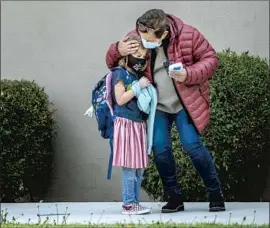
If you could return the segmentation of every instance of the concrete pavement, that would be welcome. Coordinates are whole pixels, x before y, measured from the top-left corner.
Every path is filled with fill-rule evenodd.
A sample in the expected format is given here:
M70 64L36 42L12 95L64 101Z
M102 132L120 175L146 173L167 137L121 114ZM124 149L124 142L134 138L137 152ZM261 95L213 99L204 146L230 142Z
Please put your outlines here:
M1 203L1 209L8 212L7 220L11 220L13 216L15 217L17 222L24 223L37 223L40 219L43 223L48 218L50 223L59 223L66 222L67 224L76 223L85 224L89 223L96 224L107 223L105 224L122 223L144 223L161 222L184 223L212 222L226 224L230 223L247 224L269 224L269 203L226 203L227 211L223 212L213 213L208 212L208 203L185 203L185 211L181 212L166 214L161 214L160 210L163 203L153 202L146 202L141 204L152 207L152 213L145 215L134 215L130 216L121 214L121 202L110 202L66 203L62 202L60 203L16 203L12 204L6 203ZM40 213L40 217L36 215Z

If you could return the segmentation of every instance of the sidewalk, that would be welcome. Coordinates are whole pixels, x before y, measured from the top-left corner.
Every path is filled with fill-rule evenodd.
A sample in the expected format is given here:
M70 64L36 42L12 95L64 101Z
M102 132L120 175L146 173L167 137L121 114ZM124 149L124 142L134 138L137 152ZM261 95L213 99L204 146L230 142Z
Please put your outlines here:
M70 213L66 221L67 224L74 223L79 223L83 224L92 223L98 224L105 223L109 224L116 223L142 223L163 222L186 223L211 222L227 224L229 223L248 224L269 224L269 203L226 203L227 211L223 212L215 213L208 212L208 203L185 203L185 211L181 212L166 214L161 214L160 211L162 204L155 202L150 202L142 203L143 205L152 207L152 213L150 214L141 216L135 215L130 216L121 214L121 202L93 202L91 203L41 203L1 204L1 210L7 210L8 214L8 220L11 220L13 216L15 217L17 222L24 223L36 223L40 220L37 215L39 212L41 221L44 222L48 216L50 224L54 221L59 224L63 222L63 216Z

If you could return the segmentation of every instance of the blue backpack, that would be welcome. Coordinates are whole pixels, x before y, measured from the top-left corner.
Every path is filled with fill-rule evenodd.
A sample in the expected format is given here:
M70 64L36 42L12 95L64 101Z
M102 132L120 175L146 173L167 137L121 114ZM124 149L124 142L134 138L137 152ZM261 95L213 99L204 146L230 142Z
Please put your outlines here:
M112 72L117 69L119 69L124 70L120 67L116 67L112 69L111 68L110 72L105 75L96 85L92 91L92 103L94 110L95 115L98 125L98 129L100 132L102 138L106 139L110 138L111 135L113 130L113 109L112 111L113 102L111 98L111 89L113 88L107 88L107 84L111 86L111 82Z
M101 137L105 139L111 139L109 140L110 148L110 154L107 175L107 179L111 179L112 168L113 154L113 140L112 142L113 134L113 102L111 94L112 89L111 85L112 75L113 71L117 69L124 71L124 69L120 67L117 67L112 69L111 68L110 72L105 75L96 85L92 91L92 104L95 115L98 125L98 129L100 132Z

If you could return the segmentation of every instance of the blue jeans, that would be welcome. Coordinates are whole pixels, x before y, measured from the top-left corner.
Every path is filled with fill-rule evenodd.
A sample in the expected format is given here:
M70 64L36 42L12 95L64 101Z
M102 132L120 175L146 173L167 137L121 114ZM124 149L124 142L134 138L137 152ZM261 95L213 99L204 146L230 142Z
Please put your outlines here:
M123 167L122 180L122 193L123 205L126 205L132 203L139 203L139 200L141 185L143 177L144 169L137 169L127 168Z
M154 160L163 184L164 190L169 196L173 194L181 194L181 188L177 182L176 171L176 166L175 159L172 152L172 145L171 130L173 122L175 121L177 129L183 149L191 159L194 166L203 180L209 194L221 192L220 182L218 178L212 156L207 149L201 139L193 124L188 121L188 116L183 108L178 114L170 114L157 110L155 118L154 129L153 144Z

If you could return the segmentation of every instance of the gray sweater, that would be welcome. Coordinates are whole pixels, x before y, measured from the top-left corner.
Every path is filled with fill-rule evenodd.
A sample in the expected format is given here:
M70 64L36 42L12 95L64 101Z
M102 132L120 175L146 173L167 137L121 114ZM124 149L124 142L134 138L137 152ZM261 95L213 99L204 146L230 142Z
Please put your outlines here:
M154 71L154 82L156 83L157 87L158 102L157 107L158 110L173 114L179 112L182 108L181 102L180 101L175 90L172 79L167 73L166 69L164 68L163 63L165 61L166 57L164 53L163 47L157 47L156 50L157 54L155 62Z

